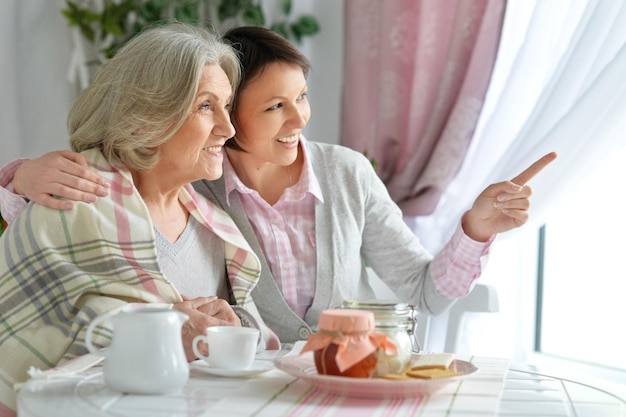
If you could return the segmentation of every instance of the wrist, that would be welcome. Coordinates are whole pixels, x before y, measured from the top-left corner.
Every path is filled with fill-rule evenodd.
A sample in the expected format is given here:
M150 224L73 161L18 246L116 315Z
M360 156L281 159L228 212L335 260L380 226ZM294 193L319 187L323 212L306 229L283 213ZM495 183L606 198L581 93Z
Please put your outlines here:
M25 159L16 159L1 167L0 170L0 186L12 193L19 194L19 190L14 190L14 180L17 172L21 166L25 162L29 160Z
M15 194L25 197L25 193L21 190L19 181L20 175L20 171L24 164L26 162L29 160L20 160L16 163L15 168L12 174L11 182L7 184L6 188L11 190Z
M462 228L464 233L471 239L478 242L488 242L493 235L490 231L484 231L481 227L477 227L478 221L474 219L470 210L463 215L461 223Z

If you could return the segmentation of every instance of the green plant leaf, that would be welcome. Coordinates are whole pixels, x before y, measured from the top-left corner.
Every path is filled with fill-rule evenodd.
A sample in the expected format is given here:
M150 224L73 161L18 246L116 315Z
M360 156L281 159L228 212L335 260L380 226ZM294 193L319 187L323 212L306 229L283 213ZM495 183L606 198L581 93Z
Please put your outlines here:
M241 10L246 8L252 5L251 0L222 0L218 8L218 18L221 22L230 18L234 18L238 16Z
M65 16L68 21L69 26L79 26L81 19L81 12L75 4L69 1L66 1L67 8L60 11Z
M123 37L125 33L125 28L128 16L130 12L136 10L137 5L135 0L125 0L118 3L111 2L107 2L104 10L100 18L102 27L102 35L103 39L108 33L110 33L117 37Z
M242 19L244 23L248 25L259 26L265 26L265 18L262 10L260 5L250 5L244 9L242 13Z
M115 36L122 36L124 33L124 31L117 20L110 16L106 16L102 23L102 38L106 37L109 33Z
M159 1L148 1L142 4L139 9L138 13L140 17L144 19L148 23L155 22L161 20L161 15L163 8Z
M88 9L81 9L74 3L66 0L67 8L61 11L68 21L68 25L71 27L78 27L84 37L89 41L93 43L95 39L95 31L91 26L91 24L100 20L100 15L91 11Z
M143 24L138 21L137 21L135 22L134 22L131 29L133 34L132 35L131 37L142 31L144 27L144 24Z
M316 18L311 15L302 15L296 22L292 24L292 27L297 26L298 30L301 35L305 35L309 36L315 34L319 32L320 28L319 24Z
M292 1L290 0L284 0L282 6L282 11L284 15L288 17L291 13L292 7Z
M106 48L102 51L107 59L111 59L115 54L119 48L117 45L112 45L107 48Z
M275 22L275 23L271 25L270 30L271 30L277 33L288 40L289 36L287 24L284 20L280 22Z
M161 10L162 11L169 6L172 2L172 0L150 0L151 3L153 3L153 6Z
M305 36L311 36L319 31L319 25L314 17L310 15L303 15L295 22L290 25L290 29L297 43L301 43L302 38Z
M290 32L293 36L295 39L296 43L300 44L302 40L302 36L303 36L298 25L296 24L291 24L290 27Z
M106 3L106 6L101 16L101 27L102 31L101 36L103 40L109 33L115 36L120 36L124 34L123 27L123 19L120 19L120 14L117 9L116 11L117 5L113 3Z
M262 0L104 0L104 9L101 13L93 11L94 1L78 0L65 0L66 7L60 11L66 19L69 27L78 27L83 37L93 43L97 32L104 38L110 35L114 36L113 43L102 52L110 59L125 42L143 30L147 25L154 26L166 23L166 12L172 10L174 19L194 24L200 24L199 19L198 6L217 3L218 10L216 26L228 19L237 19L235 23L258 26L266 26L266 20L261 6ZM283 19L279 19L271 25L270 29L287 39L293 37L299 43L303 37L313 35L319 31L319 25L316 19L310 15L303 15L289 25L288 19L292 11L293 0L280 0L280 10L283 15ZM137 13L137 19L129 26L128 17L131 12Z
M175 9L174 14L176 20L188 23L195 24L199 23L199 18L198 7L197 2L193 1L188 1L183 4Z
M81 33L86 39L92 43L95 41L95 32L90 26L82 24L81 23L79 27L81 32Z

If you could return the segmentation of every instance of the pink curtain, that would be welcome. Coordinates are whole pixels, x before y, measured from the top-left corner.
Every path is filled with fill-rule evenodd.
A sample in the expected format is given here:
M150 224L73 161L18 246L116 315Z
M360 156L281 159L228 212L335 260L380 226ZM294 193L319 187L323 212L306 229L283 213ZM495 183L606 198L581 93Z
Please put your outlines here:
M345 44L342 131L342 144L364 153L375 162L376 168L392 196L407 216L427 215L434 210L443 192L460 168L476 126L495 61L504 15L506 0L345 0Z

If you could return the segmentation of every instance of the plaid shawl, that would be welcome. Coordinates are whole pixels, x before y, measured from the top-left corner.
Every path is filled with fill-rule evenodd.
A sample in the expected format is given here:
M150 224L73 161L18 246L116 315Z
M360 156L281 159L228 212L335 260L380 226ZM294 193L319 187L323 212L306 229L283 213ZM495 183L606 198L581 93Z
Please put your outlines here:
M27 370L31 367L46 369L86 353L84 338L87 324L95 317L130 302L159 303L174 303L182 301L180 294L159 270L152 222L147 208L133 184L131 175L126 169L111 166L97 149L83 152L92 167L111 182L110 198L100 198L96 204L77 203L73 211L52 210L32 202L5 231L0 240L0 406L15 408L13 384L27 380ZM236 304L246 307L262 323L249 295L260 275L260 263L231 219L225 212L197 195L190 185L180 190L179 198L193 216L224 240L227 272ZM95 333L93 341L96 346L107 346L111 339L111 328ZM265 338L269 331L263 325Z

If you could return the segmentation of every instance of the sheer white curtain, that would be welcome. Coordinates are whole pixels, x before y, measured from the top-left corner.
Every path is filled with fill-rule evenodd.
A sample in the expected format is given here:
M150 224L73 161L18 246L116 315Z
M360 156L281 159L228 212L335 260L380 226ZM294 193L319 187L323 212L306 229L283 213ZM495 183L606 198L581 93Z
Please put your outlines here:
M536 274L536 243L537 230L550 206L575 187L581 176L608 155L626 145L626 81L626 0L570 0L564 1L508 0L501 43L492 79L474 139L462 168L431 216L407 220L417 231L425 245L436 252L452 233L461 215L485 186L514 176L537 158L549 151L558 151L559 158L530 183L534 191L530 222L520 229L499 236L482 281L497 286L502 311L496 315L471 315L465 323L463 350L476 354L499 355L524 361L532 349ZM435 318L432 328L445 327L436 323L448 319L443 316ZM622 179L615 179L615 190L619 190Z
M460 171L432 216L415 220L416 226L431 250L438 250L451 234L460 216L482 189L488 184L513 177L538 157L551 150L557 151L560 157L531 183L534 190L532 220L536 223L542 220L542 213L556 200L574 186L587 167L597 164L599 159L626 143L623 137L626 100L626 1L581 0L555 1L509 0L507 7L501 44L491 84L472 145Z
M0 166L20 156L35 157L51 150L68 148L66 124L67 113L74 95L74 86L68 79L68 65L71 47L70 31L65 20L60 11L65 5L65 0L1 0L0 20Z

